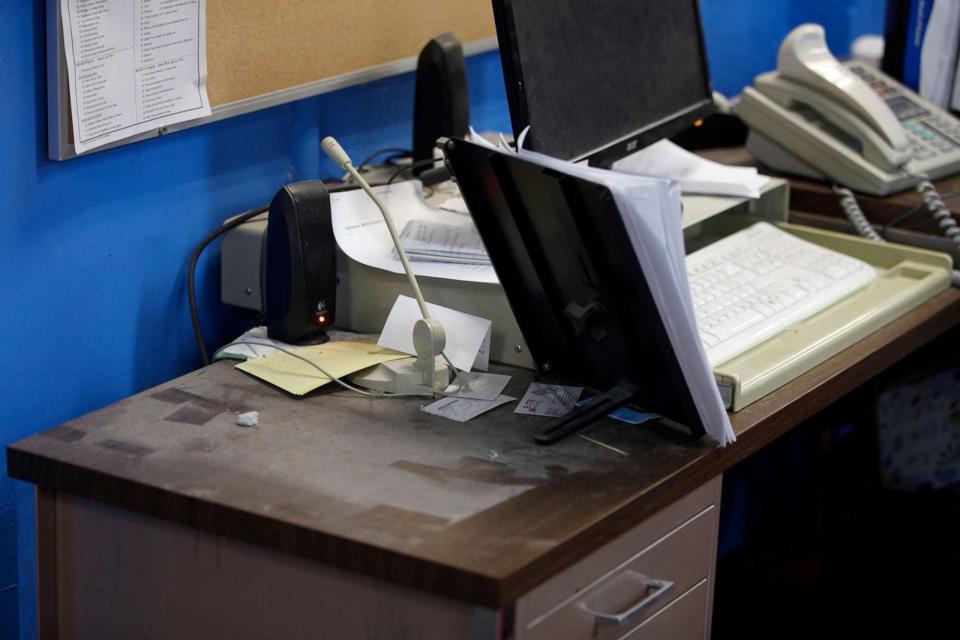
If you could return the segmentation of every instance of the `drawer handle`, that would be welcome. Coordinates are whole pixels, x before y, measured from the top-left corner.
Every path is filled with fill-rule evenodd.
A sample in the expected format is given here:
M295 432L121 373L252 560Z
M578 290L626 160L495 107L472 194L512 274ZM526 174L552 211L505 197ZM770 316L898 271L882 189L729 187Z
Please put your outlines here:
M581 607L587 612L592 615L597 623L612 626L621 627L629 624L665 599L674 590L674 583L666 580L654 579L632 571L625 571L619 579L629 579L647 588L647 593L642 599L620 612L614 613L599 611L585 603L581 603Z

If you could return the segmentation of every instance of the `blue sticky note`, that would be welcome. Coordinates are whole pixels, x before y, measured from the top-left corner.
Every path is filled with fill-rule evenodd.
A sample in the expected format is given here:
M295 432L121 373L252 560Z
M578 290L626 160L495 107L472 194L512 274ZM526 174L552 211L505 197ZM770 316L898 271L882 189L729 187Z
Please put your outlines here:
M660 417L656 414L640 412L629 407L622 407L608 415L615 419L629 424L638 425L655 418Z
M629 407L622 407L609 414L609 417L619 421L634 425L638 425L655 418L660 417L656 414L640 412ZM589 402L590 398L586 398L577 402L579 407Z

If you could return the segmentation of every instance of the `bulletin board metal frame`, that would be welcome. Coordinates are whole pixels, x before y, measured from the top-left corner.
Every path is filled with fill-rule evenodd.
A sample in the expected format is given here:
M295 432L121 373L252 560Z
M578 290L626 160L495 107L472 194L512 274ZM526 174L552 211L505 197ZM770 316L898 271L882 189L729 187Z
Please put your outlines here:
M81 155L86 155L128 144L153 138L251 112L256 111L414 70L417 62L418 49L412 55L387 62L283 88L275 91L214 105L210 116L160 128L105 145ZM67 160L78 156L73 146L68 73L64 48L64 41L59 0L46 0L46 28L48 157L52 160ZM497 49L497 42L491 13L491 35L464 42L464 52L467 56ZM463 2L467 0L445 0L451 2ZM330 30L335 30L337 25L330 25ZM425 39L419 46L426 44ZM208 35L208 52L210 44Z

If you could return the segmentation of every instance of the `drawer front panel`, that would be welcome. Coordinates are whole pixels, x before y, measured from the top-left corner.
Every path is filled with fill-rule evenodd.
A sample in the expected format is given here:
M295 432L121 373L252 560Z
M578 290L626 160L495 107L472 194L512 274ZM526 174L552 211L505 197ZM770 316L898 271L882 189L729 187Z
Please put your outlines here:
M707 614L709 589L705 580L665 608L634 630L619 637L629 640L702 640L709 637Z
M617 638L651 620L655 613L663 609L701 583L706 584L714 557L717 508L710 506L677 529L642 550L638 554L597 581L588 585L578 594L564 602L559 608L529 623L522 637L527 640L545 640L559 638L588 638L594 640L605 640ZM645 578L673 583L671 588L663 590L644 586ZM627 612L635 611L618 624L608 618ZM700 613L701 620L706 618L706 606ZM650 604L639 607L643 600Z
M612 571L634 556L712 505L719 505L721 477L717 476L625 533L577 562L561 573L533 589L517 602L517 629L525 628ZM710 543L715 546L715 540Z

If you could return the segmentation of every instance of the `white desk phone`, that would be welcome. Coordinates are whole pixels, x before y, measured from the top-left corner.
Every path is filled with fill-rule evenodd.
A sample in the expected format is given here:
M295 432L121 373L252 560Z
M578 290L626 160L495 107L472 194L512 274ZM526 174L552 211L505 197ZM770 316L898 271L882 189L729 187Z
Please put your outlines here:
M960 171L960 122L953 116L877 70L858 62L840 63L827 49L822 26L806 23L794 29L781 44L778 59L778 70L757 76L754 87L745 89L737 112L753 131L749 146L760 161L785 172L832 180L853 190L876 195L885 195L915 187L920 179L937 179Z
M785 173L834 181L834 189L840 196L842 209L861 235L877 241L884 240L865 218L851 189L878 196L914 188L921 194L924 203L947 237L960 247L960 228L930 180L960 172L960 120L877 70L857 62L841 63L829 52L821 25L805 24L794 29L783 42L778 53L778 70L757 76L754 87L745 88L737 113L751 129L746 148L762 163ZM960 287L960 271L954 271L954 284Z

